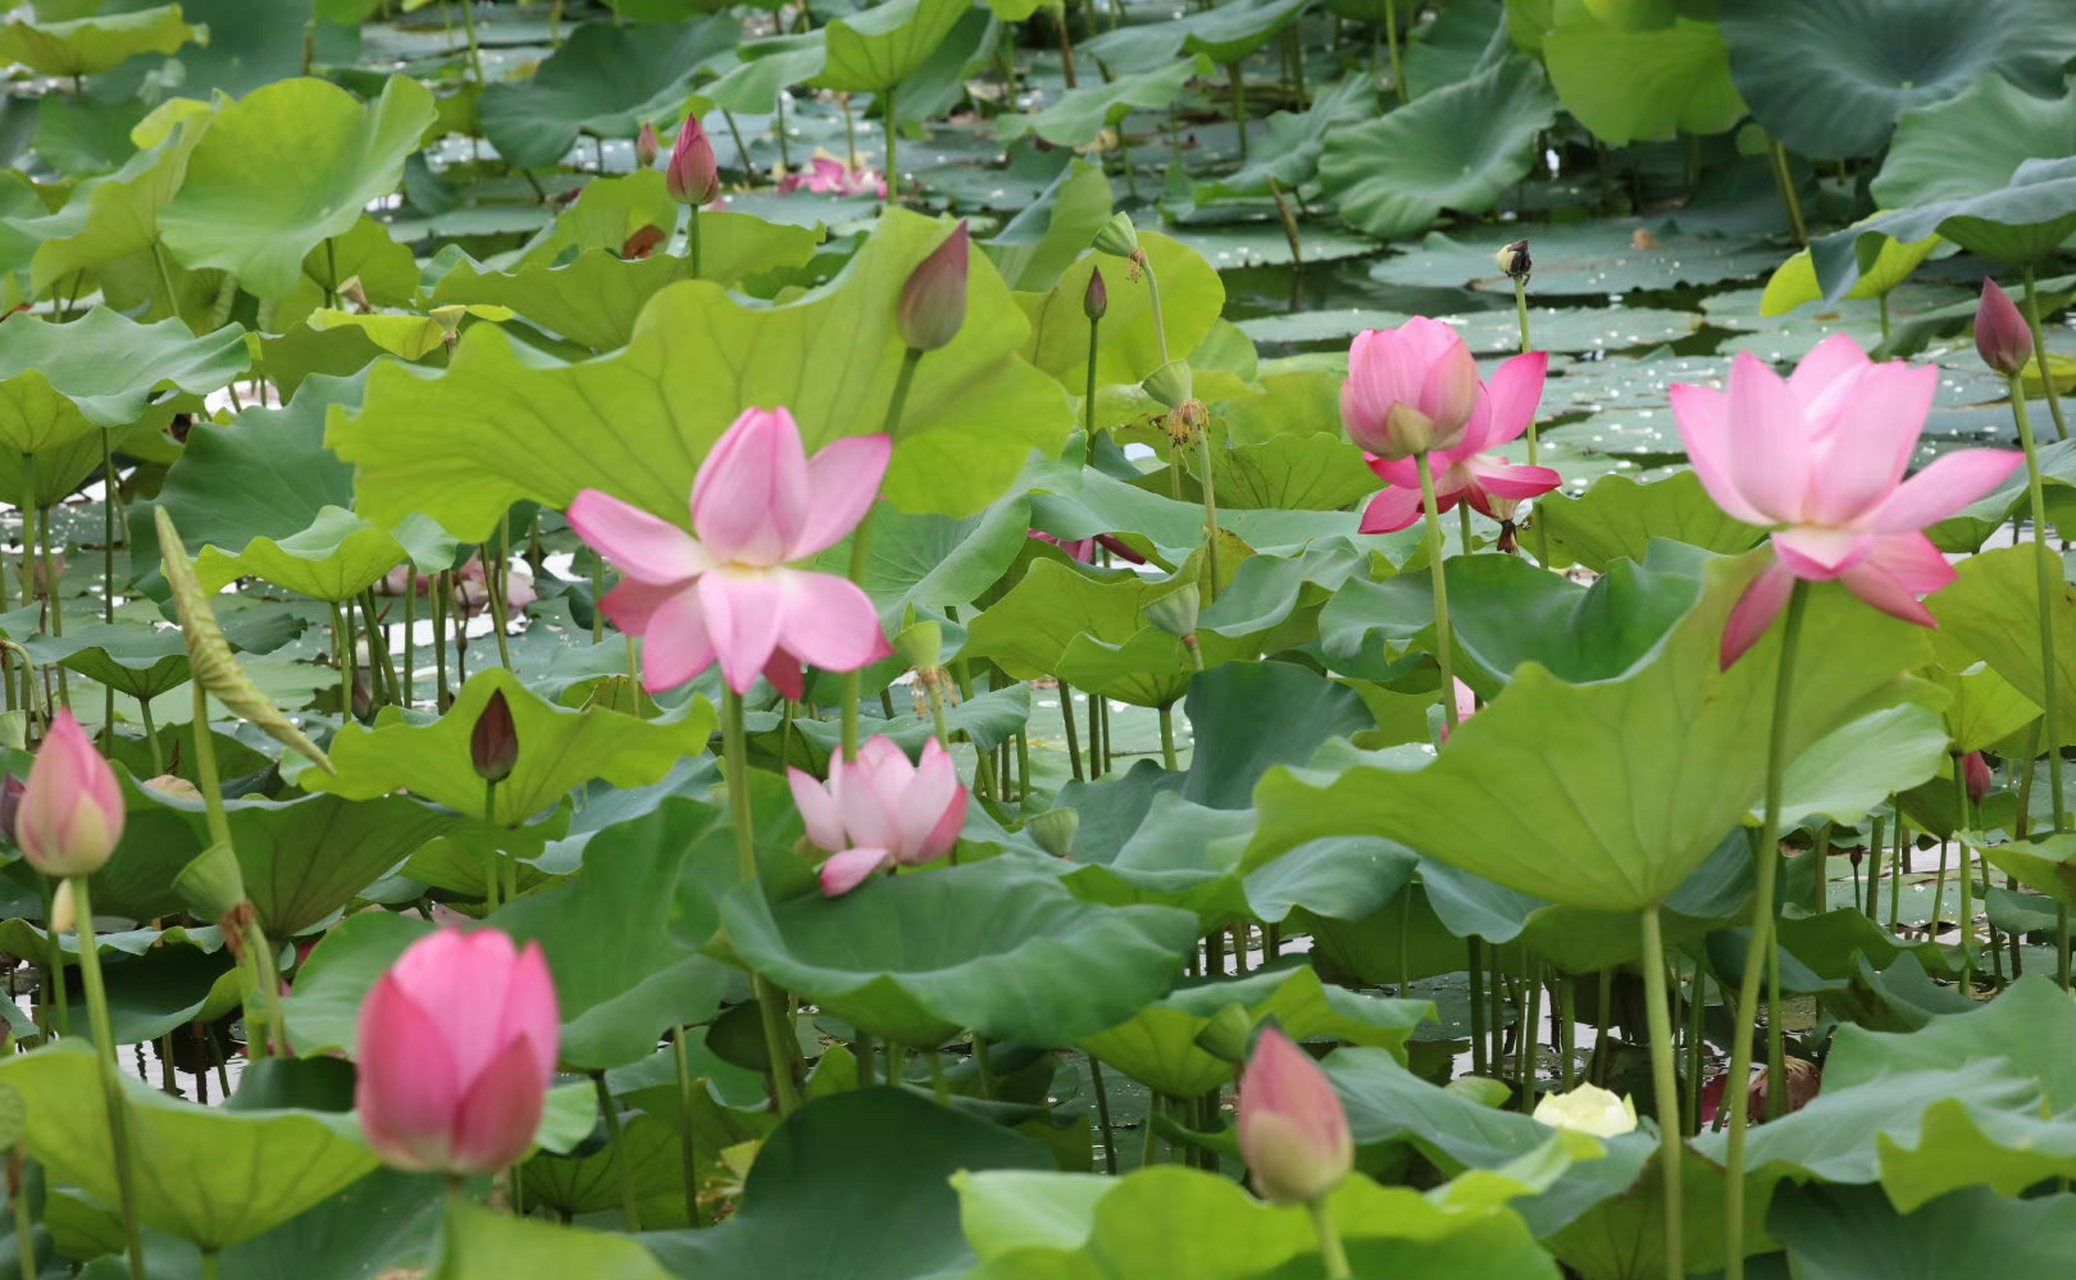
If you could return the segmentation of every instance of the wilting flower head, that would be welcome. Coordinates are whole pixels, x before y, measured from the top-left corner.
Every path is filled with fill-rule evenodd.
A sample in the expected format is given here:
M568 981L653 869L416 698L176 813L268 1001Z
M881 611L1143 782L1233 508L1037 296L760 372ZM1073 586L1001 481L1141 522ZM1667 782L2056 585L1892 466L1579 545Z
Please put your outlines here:
M527 1149L540 1122L559 1051L559 1003L547 964L537 942L519 951L501 931L443 929L412 944L372 989L362 1005L359 1019L356 1106L368 1142L385 1161L399 1169L466 1175L491 1173L516 1161Z
M1486 516L1501 519L1502 501L1515 503L1547 493L1560 486L1562 477L1550 468L1514 464L1488 450L1513 442L1526 432L1538 410L1547 371L1548 354L1538 352L1509 359L1496 371L1489 387L1472 378L1479 395L1469 423L1457 445L1429 453L1426 458L1435 489L1437 514L1445 513L1464 501ZM1360 528L1365 533L1389 533L1412 526L1424 514L1418 460L1410 456L1393 460L1371 455L1368 466L1391 486L1374 498L1364 512Z
M1990 368L2007 377L2018 375L2034 356L2034 343L2030 329L2014 302L1993 280L1985 279L1975 323L1975 342L1979 355Z
M730 689L746 693L761 672L790 699L803 695L802 662L832 672L856 671L891 654L871 601L857 585L833 575L785 567L841 542L870 512L891 455L892 441L884 435L837 440L809 459L791 413L783 409L747 409L723 435L700 468L691 496L691 533L598 490L581 491L567 512L579 535L626 576L600 607L621 630L646 637L643 684L652 694L683 685L718 660Z
M1994 775L1981 751L1973 751L1966 754L1961 761L1965 789L1971 800L1979 802L1987 796L1995 787Z
M47 875L63 877L90 875L106 864L122 836L126 819L125 803L116 775L69 710L60 710L35 758L15 814L15 839L30 863Z
M969 796L959 780L951 757L934 738L925 743L919 764L912 764L901 748L890 739L876 736L862 745L855 763L832 758L826 786L799 769L788 769L788 780L811 842L835 855L822 864L820 879L825 896L834 897L848 892L884 865L919 866L945 856L955 846L966 817Z
M1309 1203L1335 1190L1353 1169L1354 1146L1347 1115L1332 1085L1314 1060L1272 1025L1260 1034L1240 1082L1237 1137L1257 1194L1275 1204Z
M1584 1083L1569 1092L1561 1094L1547 1093L1539 1101L1533 1113L1534 1120L1551 1127L1573 1130L1604 1138L1613 1137L1634 1131L1639 1125L1633 1100L1592 1084Z
M1708 493L1726 515L1772 531L1773 561L1731 612L1721 660L1730 665L1760 638L1786 602L1795 581L1839 581L1863 601L1895 617L1927 626L1937 625L1920 600L1954 581L1956 572L1922 531L1992 492L2024 461L2015 450L1964 450L1943 455L1906 483L1903 478L1932 404L1938 379L1935 368L1872 362L1850 336L1838 335L1819 345L1785 380L1748 352L1735 358L1727 391L1675 384L1670 398L1689 459Z
M1461 337L1449 325L1417 316L1395 330L1366 330L1354 339L1349 355L1349 374L1341 395L1343 424L1351 440L1366 450L1390 461L1459 446L1479 402L1480 387L1475 362Z
M666 171L666 186L670 195L679 202L697 207L712 203L718 197L720 190L718 163L713 147L696 113L688 116L674 146Z

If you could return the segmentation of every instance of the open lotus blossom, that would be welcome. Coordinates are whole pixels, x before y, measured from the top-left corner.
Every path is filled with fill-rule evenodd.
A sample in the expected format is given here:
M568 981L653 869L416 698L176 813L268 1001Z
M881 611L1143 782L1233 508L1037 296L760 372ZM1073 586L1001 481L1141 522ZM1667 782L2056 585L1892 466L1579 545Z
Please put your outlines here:
M885 865L920 866L945 856L956 843L966 818L969 794L960 783L951 757L934 737L925 744L919 763L912 764L901 747L886 737L874 737L863 744L854 763L832 758L826 786L798 768L787 770L791 789L813 844L834 854L821 866L820 881L826 897L846 894Z
M1512 358L1498 368L1489 385L1481 385L1476 405L1459 444L1427 454L1439 515L1464 502L1491 519L1510 518L1517 503L1552 491L1561 485L1561 476L1550 468L1514 464L1489 451L1520 438L1532 423L1541 399L1547 371L1548 354L1538 352ZM1368 466L1391 486L1376 496L1365 510L1360 528L1363 533L1393 532L1415 525L1424 513L1418 462L1410 456L1393 460L1371 454Z
M126 806L120 785L112 769L69 710L59 710L33 762L25 788L15 808L14 836L30 864L47 875L68 877L92 874L108 862L125 829Z
M1424 317L1416 317L1396 329L1363 331L1350 346L1348 377L1341 394L1343 424L1352 441L1374 455L1395 460L1434 450L1457 448L1462 441L1480 400L1480 385L1474 358L1458 333L1449 325Z
M747 409L718 441L697 475L690 501L692 533L598 490L584 490L571 504L567 517L580 535L626 577L600 604L606 616L625 632L644 636L643 685L653 693L683 685L719 660L728 687L746 693L760 673L790 699L803 696L802 662L832 672L856 671L891 654L873 605L862 589L842 577L786 567L837 544L865 518L876 498L891 455L892 441L885 435L838 440L808 459L796 423L787 409Z
M779 184L780 195L805 190L813 193L843 196L870 194L883 199L886 193L886 180L883 176L863 167L853 170L840 160L826 156L818 155L813 158L809 169L787 175Z
M538 942L517 950L508 935L492 929L442 929L411 945L368 993L359 1015L356 1107L368 1142L387 1163L404 1170L473 1175L495 1172L523 1156L538 1128L559 1053L559 1005L549 969Z
M1242 1075L1238 1103L1237 1138L1255 1189L1263 1199L1275 1204L1307 1204L1331 1192L1345 1180L1353 1168L1354 1146L1347 1114L1331 1083L1314 1060L1275 1026L1262 1031Z
M1545 1093L1533 1111L1533 1119L1554 1128L1570 1129L1604 1138L1614 1137L1634 1131L1639 1126L1633 1099L1589 1083L1583 1083L1567 1093Z
M1722 662L1729 666L1761 637L1786 603L1795 581L1839 581L1863 601L1896 617L1930 627L1937 624L1920 599L1952 583L1956 571L1922 531L1994 491L2024 462L2022 453L2002 450L1965 450L1944 455L1906 482L1905 473L1932 404L1939 376L1935 368L1875 362L1847 335L1823 341L1785 380L1748 352L1735 358L1726 392L1685 384L1673 386L1670 401L1691 463L1710 496L1728 516L1769 529L1775 558L1734 608L1723 641Z

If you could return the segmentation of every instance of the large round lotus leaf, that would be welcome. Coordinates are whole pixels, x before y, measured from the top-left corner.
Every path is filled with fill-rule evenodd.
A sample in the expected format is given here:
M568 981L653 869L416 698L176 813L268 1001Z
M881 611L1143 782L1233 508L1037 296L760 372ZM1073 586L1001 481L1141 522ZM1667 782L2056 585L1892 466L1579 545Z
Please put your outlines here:
M1902 1215L1878 1188L1788 1184L1776 1192L1767 1219L1767 1232L1785 1247L1795 1276L1811 1280L1855 1280L1862 1276L1921 1277L1974 1274L2031 1275L2052 1274L2076 1248L2076 1199L2065 1195L2017 1201L2001 1197L1985 1187L1959 1192Z
M2076 155L2076 92L2048 99L2023 91L1996 75L1983 77L1953 99L1908 110L1899 121L1888 153L1869 189L1877 203L1885 209L1905 209L1940 201L1963 199L2006 185L2019 165L2028 159L2049 159Z
M364 887L398 865L420 845L454 825L454 817L406 797L385 797L354 803L335 796L314 796L286 802L251 800L229 802L227 814L248 897L267 936L284 940L306 933L353 900ZM180 811L196 835L198 852L207 831L203 804L166 797L165 806Z
M446 1217L442 1280L565 1280L578 1275L590 1280L669 1280L670 1275L641 1243L623 1236L570 1229L535 1220L519 1219L467 1203Z
M1305 112L1278 111L1271 114L1253 145L1252 160L1231 174L1197 183L1192 196L1199 206L1228 198L1273 198L1272 182L1288 193L1313 181L1328 135L1336 129L1373 118L1377 111L1377 86L1369 76L1351 75L1318 91ZM1309 230L1301 245L1307 262L1323 260L1326 248L1316 230ZM1457 5L1447 11L1451 14L1467 6Z
M239 1111L201 1107L164 1094L122 1072L127 1107L137 1215L146 1224L208 1248L220 1248L254 1237L329 1199L379 1166L378 1158L361 1143L352 1118L309 1111ZM100 1073L90 1045L59 1045L0 1061L0 1080L19 1091L28 1105L28 1150L57 1177L110 1204L117 1202L117 1186Z
M1679 134L1709 135L1728 131L1747 111L1731 78L1727 47L1715 23L1680 19L1665 28L1631 30L1585 17L1545 34L1543 45L1545 63L1561 104L1602 141L1613 147L1633 142L1671 140Z
M531 81L494 83L485 88L476 106L484 134L506 162L524 169L559 164L580 135L633 139L643 124L663 119L681 107L691 78L705 63L734 45L740 26L733 18L719 17L673 27L587 23L570 32L565 43L540 63Z
M765 1139L743 1187L740 1208L727 1222L706 1230L650 1233L643 1240L678 1276L753 1277L759 1280L909 1280L967 1275L975 1257L960 1233L961 1217L953 1182L985 1171L1050 1169L1053 1159L1044 1149L1008 1130L902 1090L876 1088L848 1091L810 1102Z
M1946 634L1992 668L2035 705L2046 704L2032 548L2008 547L1969 557L1960 564L1958 580L1927 603ZM2063 581L2048 603L2056 635L2058 719L2064 744L2076 742L2076 640L2076 589Z
M813 84L841 92L887 93L920 70L970 8L969 0L891 0L887 3L832 21L824 28L825 64L812 79Z
M1376 120L1329 134L1319 167L1320 184L1344 220L1381 239L1406 235L1432 226L1445 210L1482 213L1533 167L1533 138L1553 123L1557 103L1540 64L1512 54L1478 76L1427 95Z
M1884 297L1904 283L1943 243L1936 235L1908 245L1885 237L1872 267L1863 269L1856 284L1844 295L1852 300ZM1763 317L1781 316L1805 304L1823 300L1823 292L1810 250L1804 248L1784 262L1769 280L1762 296L1760 312Z
M1288 848L1328 835L1371 834L1393 839L1500 884L1562 904L1609 910L1637 909L1663 902L1742 820L1764 786L1772 698L1780 651L1779 627L1725 672L1719 649L1729 611L1759 565L1750 560L1708 565L1704 597L1637 665L1616 679L1571 685L1532 660L1516 668L1504 692L1458 729L1437 759L1421 768L1355 766L1322 787L1286 770L1271 771L1255 793L1262 815L1257 848ZM1841 591L1818 591L1810 603L1810 633L1830 638L1797 654L1797 701L1788 726L1788 748L1795 753L1853 719L1901 699L1900 673L1924 660L1930 649L1917 629L1869 610Z
M499 826L517 826L561 802L574 787L601 778L626 789L647 786L661 779L682 757L703 751L716 721L711 705L699 699L674 720L645 721L604 707L566 708L546 701L501 666L473 675L447 712L432 724L413 724L390 707L371 728L348 724L332 739L330 753L336 773L305 772L301 785L361 801L402 789L472 816L484 816L485 787L471 760L471 736L492 695L502 693L512 717L519 746L516 765L497 789L493 819Z
M1083 147L1095 142L1104 129L1115 127L1135 109L1156 109L1170 106L1194 77L1210 74L1210 61L1200 55L1143 71L1121 75L1105 83L1084 85L1066 92L1039 112L1000 116L996 130L1005 143L1034 133L1054 146Z
M100 429L126 427L144 417L156 392L171 389L197 395L217 390L250 365L243 332L233 325L199 338L176 318L143 326L112 310L97 306L81 320L61 326L22 316L0 344L0 444L23 453L41 453L63 447Z
M1812 259L1827 298L1839 298L1879 263L1883 238L1910 243L1938 234L1977 254L2009 263L2032 264L2055 252L2076 228L2076 153L2049 159L2022 160L2003 186L1874 217L1846 230L1817 240L1811 247Z
M741 46L736 50L741 63L713 83L703 87L698 101L710 102L713 106L742 114L770 114L776 109L779 95L792 85L804 83L819 74L827 62L826 27L802 35L782 36Z
M1900 114L1912 107L1953 97L1984 75L1996 74L2036 93L2051 94L2061 85L2063 64L2076 53L2076 29L2062 0L1980 0L1966 5L1939 0L1736 0L1721 7L1721 35L1729 43L1732 75L1758 123L1790 150L1813 158L1834 159L1872 154L1887 143Z
M1198 936L1194 914L1156 906L1111 907L1079 901L1053 877L1005 856L975 864L877 880L833 901L812 895L772 905L755 886L742 886L722 902L722 927L740 961L851 1025L903 1043L935 1047L961 1028L1034 1046L1056 1048L1125 1020L1167 989Z
M947 233L943 223L890 209L844 271L829 284L785 304L747 306L708 281L681 281L652 298L624 351L569 367L542 367L494 326L475 326L464 337L446 371L435 374L389 363L373 369L359 413L334 415L326 442L356 468L357 509L378 524L420 511L463 539L487 538L512 503L526 498L563 508L584 488L599 488L672 521L683 522L698 461L745 407L782 405L794 412L811 452L837 438L882 432L904 346L895 326L896 303L909 275ZM1060 385L1019 359L1028 325L984 256L971 266L966 321L954 341L920 361L900 426L884 496L903 510L965 516L983 509L1009 487L1035 447L1054 455L1072 424L1072 410Z
M1221 65L1238 61L1259 49L1302 12L1310 0L1238 0L1183 16L1165 16L1160 20L1116 28L1083 43L1081 48L1087 57L1120 72L1144 71L1163 64L1185 53L1203 53Z
M1760 275L1779 265L1780 249L1757 239L1685 234L1674 223L1621 219L1534 228L1531 241L1535 266L1530 296L1557 294L1592 295L1597 299L1638 290L1663 290L1682 284L1705 284ZM1493 253L1520 235L1521 228L1513 226L1462 232L1457 238L1441 232L1429 233L1415 251L1386 258L1371 268L1372 277L1389 284L1472 288L1512 294L1512 282L1496 267Z
M1641 482L1627 476L1609 475L1594 482L1582 495L1554 493L1536 501L1536 519L1544 528L1554 562L1578 564L1602 574L1617 560L1642 561L1652 540L1667 539L1722 553L1738 553L1754 547L1766 534L1722 513L1690 470L1654 482Z
M186 180L158 217L166 247L189 268L218 267L236 275L253 294L278 297L289 292L301 275L304 258L327 238L347 233L370 204L393 194L405 162L437 115L432 93L416 80L392 76L379 99L365 108L344 90L322 80L294 79L271 84L224 108L188 160Z
M13 18L0 28L0 61L21 63L44 75L70 77L101 74L142 53L172 54L191 41L208 43L209 28L186 23L179 3L136 11L45 23Z

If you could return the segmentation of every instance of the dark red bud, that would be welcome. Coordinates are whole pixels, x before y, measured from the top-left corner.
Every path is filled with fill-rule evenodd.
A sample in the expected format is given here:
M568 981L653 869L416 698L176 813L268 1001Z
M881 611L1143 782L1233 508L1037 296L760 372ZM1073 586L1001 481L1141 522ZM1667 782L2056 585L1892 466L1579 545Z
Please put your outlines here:
M509 777L515 767L519 752L519 742L510 708L503 692L499 690L493 693L474 726L471 739L472 764L479 777L490 783L502 782Z
M1107 289L1098 267L1092 269L1091 277L1084 295L1083 304L1085 317L1093 321L1100 320L1107 312Z

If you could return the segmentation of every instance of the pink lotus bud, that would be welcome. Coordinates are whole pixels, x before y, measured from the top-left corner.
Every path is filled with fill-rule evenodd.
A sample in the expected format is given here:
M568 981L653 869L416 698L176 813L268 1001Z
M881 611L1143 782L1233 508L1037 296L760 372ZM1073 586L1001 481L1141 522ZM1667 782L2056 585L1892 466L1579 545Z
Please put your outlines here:
M32 865L47 875L63 877L90 875L106 864L123 834L126 812L123 796L115 774L68 709L59 712L33 764L16 815L16 841Z
M917 267L906 282L897 309L897 327L905 343L914 351L925 352L939 349L953 340L962 326L966 314L970 250L970 238L966 222L962 219L949 237Z
M696 114L688 116L673 149L666 171L666 186L670 195L679 202L697 207L712 203L719 196L720 186L717 160L712 146Z
M494 692L478 718L471 735L471 757L474 770L480 778L491 783L501 782L510 776L519 755L519 742L509 704L502 690Z
M1995 781L1993 773L1980 751L1968 752L1962 762L1965 787L1971 801L1979 802L1995 788Z
M1090 281L1084 293L1083 304L1085 317L1093 321L1101 320L1107 313L1107 287L1098 268L1092 268Z
M1241 1082L1238 1106L1238 1140L1257 1194L1274 1204L1310 1203L1338 1188L1353 1168L1354 1148L1348 1118L1330 1082L1312 1058L1271 1025L1260 1035Z
M2029 327L2014 302L1993 280L1985 279L1975 323L1975 342L1979 355L1990 368L2007 377L2016 376L2034 356L2034 344Z
M471 1175L492 1173L514 1162L527 1151L539 1124L559 1051L559 1004L549 969L537 942L519 951L502 931L443 929L414 943L376 984L362 1004L359 1023L356 1105L368 1143L389 1165L409 1171Z
M645 170L653 166L660 153L660 139L652 123L644 123L634 144L634 150L638 167Z
M1384 459L1394 461L1460 445L1484 392L1472 355L1460 336L1446 324L1418 316L1396 330L1369 330L1357 336L1350 348L1349 376L1342 393L1343 424L1354 443Z

